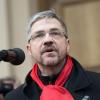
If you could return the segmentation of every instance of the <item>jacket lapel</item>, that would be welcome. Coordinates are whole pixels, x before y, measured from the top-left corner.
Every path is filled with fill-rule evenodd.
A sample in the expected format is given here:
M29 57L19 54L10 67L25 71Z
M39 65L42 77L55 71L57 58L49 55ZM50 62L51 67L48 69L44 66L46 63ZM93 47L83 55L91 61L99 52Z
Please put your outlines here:
M83 99L86 98L88 99L84 99L87 100L91 100L89 99L87 98L91 98L86 94L84 94L86 93L82 91L85 91L82 89L85 89L91 85L92 83L92 82L86 72L81 66L74 58L73 60L74 66L70 77L67 83L66 85L65 83L65 87L71 92L75 99L76 100L82 100L83 97Z

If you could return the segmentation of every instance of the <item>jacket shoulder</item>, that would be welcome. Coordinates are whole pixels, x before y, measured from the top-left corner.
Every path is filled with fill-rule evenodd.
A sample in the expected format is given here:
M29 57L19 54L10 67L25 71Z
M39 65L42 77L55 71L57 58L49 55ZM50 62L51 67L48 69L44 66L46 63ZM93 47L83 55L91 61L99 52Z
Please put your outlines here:
M100 73L88 71L86 71L87 73L90 77L91 78L96 81L96 80L100 82Z
M23 86L25 85L22 85L17 88L8 93L5 97L5 100L27 100L23 92Z
M96 87L100 89L100 73L88 71L87 72L86 70L87 74L91 80L92 82L95 86L95 89Z

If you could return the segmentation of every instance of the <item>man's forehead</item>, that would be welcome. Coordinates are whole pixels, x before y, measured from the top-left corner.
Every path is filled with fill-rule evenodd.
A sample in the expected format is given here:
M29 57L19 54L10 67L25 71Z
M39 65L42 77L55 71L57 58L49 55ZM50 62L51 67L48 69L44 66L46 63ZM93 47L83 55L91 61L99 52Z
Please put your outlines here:
M48 18L50 19L46 18L45 18L40 20L39 20L32 25L31 30L32 32L33 30L33 32L42 30L47 29L47 30L50 29L57 29L62 28L62 26L58 20L54 18Z

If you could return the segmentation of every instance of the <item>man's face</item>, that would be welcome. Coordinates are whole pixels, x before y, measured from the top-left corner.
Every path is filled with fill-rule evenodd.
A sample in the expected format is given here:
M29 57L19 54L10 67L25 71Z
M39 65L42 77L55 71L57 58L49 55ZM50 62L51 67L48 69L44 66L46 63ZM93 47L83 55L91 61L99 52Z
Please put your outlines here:
M41 19L33 24L31 30L30 36L30 40L27 46L27 48L29 52L29 53L35 61L37 63L43 66L54 66L60 63L66 56L69 50L69 42L68 38L65 38L64 33L65 32L59 21L53 18L43 18L45 19Z

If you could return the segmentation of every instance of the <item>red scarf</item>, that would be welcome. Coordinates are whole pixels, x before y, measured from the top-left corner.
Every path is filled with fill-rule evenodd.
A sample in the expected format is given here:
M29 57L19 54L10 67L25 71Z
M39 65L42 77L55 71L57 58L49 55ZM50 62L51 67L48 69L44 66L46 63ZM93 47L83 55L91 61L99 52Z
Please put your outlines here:
M74 100L73 96L72 96L68 90L66 88L62 87L69 77L70 74L73 66L72 60L70 56L69 55L66 63L65 66L58 77L55 82L55 85L47 85L45 86L39 78L38 73L37 75L38 66L36 63L33 68L31 73L30 74L32 78L39 86L42 90L41 97L40 95L40 100Z

